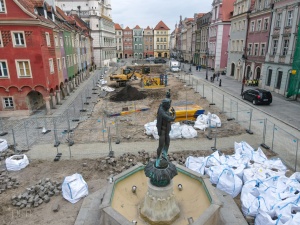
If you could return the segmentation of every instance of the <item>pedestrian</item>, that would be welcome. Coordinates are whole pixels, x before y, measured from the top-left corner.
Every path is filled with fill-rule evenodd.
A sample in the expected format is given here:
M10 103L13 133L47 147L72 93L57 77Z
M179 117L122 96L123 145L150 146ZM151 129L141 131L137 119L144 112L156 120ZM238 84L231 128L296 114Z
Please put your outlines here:
M166 88L167 85L168 77L166 73L164 76L164 84Z
M217 82L219 80L220 72L218 72L217 75Z
M160 85L163 85L164 81L164 74L160 74Z

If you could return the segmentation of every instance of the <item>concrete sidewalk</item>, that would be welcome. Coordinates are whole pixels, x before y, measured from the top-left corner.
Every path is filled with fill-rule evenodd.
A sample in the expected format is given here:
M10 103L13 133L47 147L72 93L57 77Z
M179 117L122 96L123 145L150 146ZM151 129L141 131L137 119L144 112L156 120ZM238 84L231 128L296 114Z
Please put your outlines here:
M61 160L77 159L105 157L109 155L109 143L93 143L79 144L75 143L74 145L70 147L66 144L62 144L57 147L59 148L54 147L53 144L49 144L35 145L30 148L32 149L25 154L31 159L53 160L58 152L62 154ZM206 138L198 139L194 138L192 139L181 139L171 140L169 151L170 152L196 151L199 150L209 151L213 152L210 147L214 147L215 139L210 140ZM115 156L119 156L125 153L138 153L138 151L144 150L149 153L156 152L158 145L158 140L148 140L150 141L134 142L122 142L119 144L112 143L112 151L114 151ZM238 142L245 141L251 145L256 150L260 144L262 140L260 136L255 134L251 135L245 132L245 134L234 136L227 137L217 138L216 143L216 148L221 151L234 147L234 142Z

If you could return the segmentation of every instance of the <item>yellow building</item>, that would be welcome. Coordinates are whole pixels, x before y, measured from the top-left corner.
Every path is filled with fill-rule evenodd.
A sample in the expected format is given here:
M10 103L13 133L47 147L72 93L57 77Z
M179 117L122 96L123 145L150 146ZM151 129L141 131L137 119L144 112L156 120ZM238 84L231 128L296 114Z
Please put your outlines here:
M154 56L156 57L169 58L170 54L170 33L169 35L170 30L165 24L163 21L160 21L156 26L154 29Z

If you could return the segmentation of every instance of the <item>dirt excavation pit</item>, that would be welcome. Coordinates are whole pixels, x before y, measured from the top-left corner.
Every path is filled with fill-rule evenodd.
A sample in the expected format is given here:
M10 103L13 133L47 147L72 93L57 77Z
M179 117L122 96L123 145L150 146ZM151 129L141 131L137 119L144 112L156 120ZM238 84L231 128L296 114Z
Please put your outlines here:
M144 99L148 96L146 94L138 90L137 88L130 85L127 85L127 86L121 89L121 90L114 94L110 96L110 100L113 101L119 102L120 101L132 101Z

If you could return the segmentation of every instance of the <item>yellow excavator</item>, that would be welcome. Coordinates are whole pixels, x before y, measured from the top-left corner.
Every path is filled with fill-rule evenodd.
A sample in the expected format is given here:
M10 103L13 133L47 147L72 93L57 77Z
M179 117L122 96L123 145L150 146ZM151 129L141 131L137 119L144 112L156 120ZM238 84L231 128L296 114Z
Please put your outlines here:
M129 66L129 67L121 69L121 73L119 74L113 74L109 76L111 81L116 81L119 87L123 87L126 86L127 82L133 79L137 80L137 78L142 78L144 75L149 73L150 69L144 68L143 67L142 72L139 72L134 69L136 68L133 68Z

